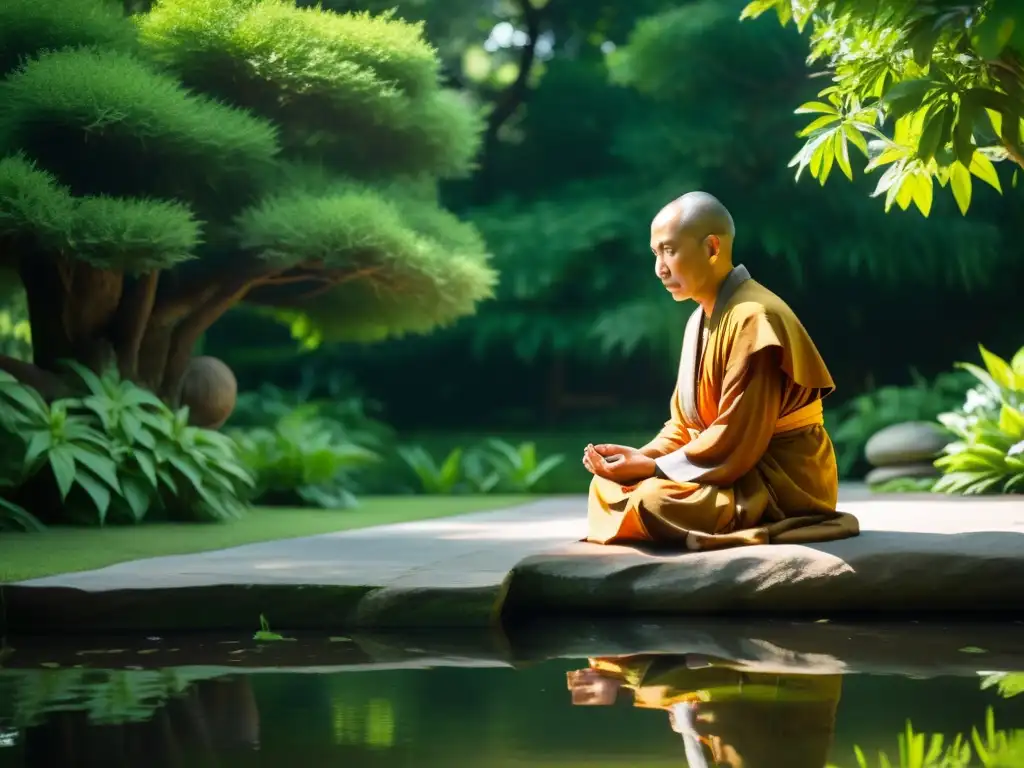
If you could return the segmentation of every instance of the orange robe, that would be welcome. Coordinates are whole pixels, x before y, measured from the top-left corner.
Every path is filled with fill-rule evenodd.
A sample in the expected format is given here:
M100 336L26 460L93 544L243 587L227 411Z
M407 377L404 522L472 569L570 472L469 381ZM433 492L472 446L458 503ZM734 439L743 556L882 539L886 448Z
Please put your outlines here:
M635 707L672 711L678 703L694 706L701 740L709 754L709 765L741 765L747 768L820 768L827 763L834 736L837 711L842 689L842 676L754 673L733 669L730 662L714 659L710 666L694 669L687 667L686 656L641 655L589 659L589 666L601 674L621 681L623 686L634 691L633 703Z
M859 528L855 517L837 512L838 476L834 448L823 424L821 400L835 389L833 380L807 331L783 300L750 278L745 268L738 265L722 284L710 319L698 307L686 326L677 385L670 404L671 417L656 438L640 450L657 461L658 475L628 487L596 476L591 483L588 507L588 541L599 543L649 542L686 545L692 549L712 549L743 544L817 542L857 536Z

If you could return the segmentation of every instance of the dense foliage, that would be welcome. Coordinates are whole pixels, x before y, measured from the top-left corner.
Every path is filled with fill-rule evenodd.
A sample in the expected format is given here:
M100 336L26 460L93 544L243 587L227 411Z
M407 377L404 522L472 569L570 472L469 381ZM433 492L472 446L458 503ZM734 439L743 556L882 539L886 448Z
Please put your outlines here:
M380 462L382 451L390 445L391 435L387 427L368 414L366 404L362 399L344 391L342 381L328 381L326 398L311 398L315 380L307 372L302 388L290 393L270 384L243 394L230 423L229 433L238 443L242 460L255 475L256 487L253 497L256 503L289 506L315 506L340 509L356 505L355 491L361 490L359 472Z
M240 461L237 447L228 436L188 425L188 408L174 411L148 391L120 378L112 369L99 376L81 365L72 364L74 375L68 377L66 395L46 403L35 390L0 371L0 494L0 517L10 527L39 528L39 521L93 525L136 523L146 520L219 521L241 516L253 479Z
M255 305L319 338L370 340L427 330L471 312L491 291L493 277L480 236L438 205L436 179L469 173L482 125L476 108L440 82L438 59L419 27L388 15L340 14L278 0L163 0L132 20L111 0L12 0L0 9L2 46L0 103L0 268L16 271L27 294L36 364L51 371L67 357L98 371L109 363L175 404L195 343L210 325L240 300Z
M968 371L978 380L958 410L940 415L939 421L958 438L946 447L945 455L936 461L936 465L944 473L932 490L939 492L969 495L991 493L1024 493L1024 346L1008 362L981 346L983 367L970 363L961 363L957 366Z
M982 2L890 0L880 3L875 0L755 0L745 7L742 17L756 17L773 10L783 25L793 21L799 30L810 28L810 63L824 65L832 75L832 83L796 111L816 116L799 134L808 140L793 160L798 176L806 169L824 185L834 167L852 180L854 149L869 160L866 171L883 168L873 195L884 196L886 212L896 203L905 210L912 204L927 217L933 208L934 182L948 187L964 215L972 203L973 177L1000 191L1003 186L993 162L1005 160L1024 168L1024 145L1021 138L1024 113L1024 10L1016 0L986 0Z

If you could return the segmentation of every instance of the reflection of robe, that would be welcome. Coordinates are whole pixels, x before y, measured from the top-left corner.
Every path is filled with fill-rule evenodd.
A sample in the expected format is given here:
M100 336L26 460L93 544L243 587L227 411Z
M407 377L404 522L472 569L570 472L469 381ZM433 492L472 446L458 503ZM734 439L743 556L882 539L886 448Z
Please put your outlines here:
M721 287L709 321L698 307L686 327L678 383L671 401L671 417L657 437L641 450L656 460L659 475L628 487L596 476L592 481L588 508L589 542L604 543L627 541L682 542L692 533L690 545L701 550L743 544L824 541L858 535L856 518L836 512L838 477L834 449L823 425L821 399L835 389L831 376L804 327L781 299L750 278L744 266L736 267Z
M634 691L634 707L669 710L683 701L695 705L698 728L713 760L722 761L726 752L738 754L743 768L825 768L832 742L837 708L841 693L842 676L785 675L741 672L724 665L690 669L682 657L654 655L590 659L590 667L623 681L624 686Z

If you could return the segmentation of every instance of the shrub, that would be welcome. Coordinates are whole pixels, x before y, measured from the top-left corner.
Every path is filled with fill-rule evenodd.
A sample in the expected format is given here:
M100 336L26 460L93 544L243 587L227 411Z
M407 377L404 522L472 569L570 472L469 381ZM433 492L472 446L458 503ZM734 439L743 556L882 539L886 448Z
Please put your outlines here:
M72 362L69 366L77 378L75 395L46 403L36 391L0 371L0 456L7 458L2 466L8 501L34 511L48 522L67 522L83 524L137 523L147 519L214 521L236 518L244 514L246 490L254 482L240 462L234 440L215 432L188 425L188 409L173 410L148 391L122 379L112 370L100 375Z
M378 454L346 438L344 428L337 422L321 417L315 403L295 409L278 417L271 427L257 427L232 432L239 445L242 459L256 477L254 498L261 503L283 505L312 505L328 508L346 508L356 505L352 472L379 460Z
M1024 347L1008 362L980 345L984 369L972 363L957 363L958 367L970 372L979 383L968 392L961 409L940 415L939 421L958 438L945 448L945 454L934 463L944 473L932 490L951 494L1024 493Z
M504 441L492 438L469 450L457 446L439 463L421 446L402 446L397 453L417 478L420 492L431 494L472 493L530 493L547 474L564 461L565 456L557 453L540 460L534 442L524 442L516 446Z
M933 382L912 371L913 382L911 386L887 386L865 393L845 403L829 415L831 423L829 433L835 447L840 476L846 478L862 474L859 470L867 468L864 462L864 449L870 437L888 426L909 421L933 421L942 413L952 409L962 402L974 378L965 372L958 371L939 375Z

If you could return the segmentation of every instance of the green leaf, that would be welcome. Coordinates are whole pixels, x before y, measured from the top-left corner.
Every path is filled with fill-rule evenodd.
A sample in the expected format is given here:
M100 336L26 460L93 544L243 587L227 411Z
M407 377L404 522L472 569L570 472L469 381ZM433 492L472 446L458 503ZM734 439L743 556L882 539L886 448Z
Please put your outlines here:
M869 157L869 151L868 146L863 134L852 125L846 122L843 126L843 131L849 141L857 147L865 157Z
M927 94L933 89L934 83L928 79L913 79L899 82L892 86L883 97L880 102L889 116L895 119L903 116L921 107Z
M839 122L840 118L834 115L825 115L817 118L796 134L799 138L805 138L817 132L830 127L836 127Z
M0 393L21 406L27 414L34 416L38 420L49 420L49 409L46 403L41 397L36 390L19 383L13 386L0 387Z
M853 181L853 171L850 163L848 146L845 132L836 132L833 151L837 162L844 174L849 180Z
M79 471L76 476L76 481L79 486L83 488L92 500L96 508L99 522L101 525L105 523L111 500L111 494L109 486L95 478L87 471Z
M910 182L912 186L913 201L924 216L927 217L930 212L933 200L933 176L924 174L914 174Z
M960 162L956 162L951 166L950 173L950 185L955 200L962 214L966 215L971 203L972 187L971 175L967 167Z
M28 441L26 452L24 458L24 466L26 472L31 472L33 467L41 456L52 448L53 444L53 438L52 433L48 430L40 430L32 433Z
M930 111L926 119L918 144L917 156L926 162L933 158L940 146L943 146L948 139L948 135L954 112L951 107L934 106Z
M141 478L129 476L122 479L122 495L127 502L136 521L141 521L147 513L152 502L152 487L147 485Z
M981 356L986 368L994 381L999 387L1012 390L1017 389L1017 378L1009 363L993 353L983 346L979 344L979 348Z
M772 9L781 0L753 0L744 7L739 18L741 21L749 18L754 20L767 11ZM788 2L788 0L783 1Z
M803 104L794 111L795 114L804 114L821 113L826 115L839 116L839 112L837 108L832 105L817 101L811 101Z
M76 469L71 447L66 445L58 445L49 452L48 459L57 483L62 500L65 500L75 480Z
M980 152L975 152L972 159L969 169L974 175L991 186L998 191L1002 192L997 172L993 164L985 155Z
M36 517L22 507L0 497L0 530L9 527L9 522L15 524L18 529L30 532L45 532L46 528Z
M168 463L181 473L196 489L200 489L203 485L202 475L200 469L188 461L178 456L172 455L168 457Z
M115 491L120 492L120 485L118 481L116 463L111 459L79 446L72 446L72 454L77 462L87 467Z
M1005 403L1001 406L999 421L999 428L1013 439L1016 440L1024 437L1024 413L1019 409Z
M148 452L141 450L136 450L132 455L142 472L154 488L157 484L156 465L153 458Z
M997 59L1013 36L1016 23L1011 11L1007 10L1009 4L1005 3L999 4L994 4L982 20L974 27L970 37L971 44L981 58L987 61L991 61Z
M1010 363L1012 369L1018 376L1024 376L1024 347L1021 347L1014 355Z
M75 372L93 395L105 395L105 390L102 380L91 370L85 366L73 360L66 360L62 362Z

